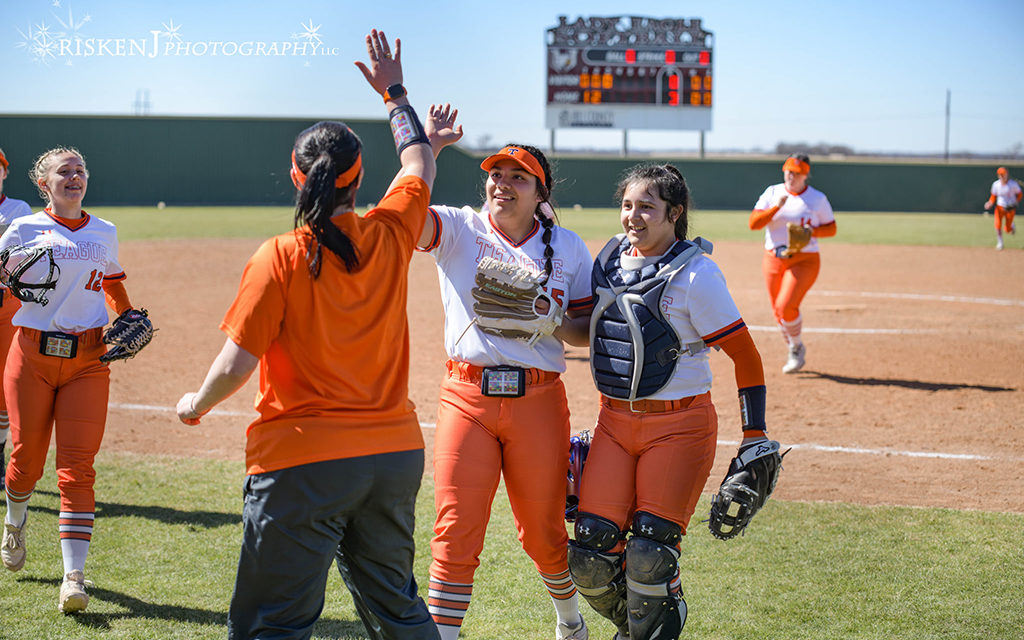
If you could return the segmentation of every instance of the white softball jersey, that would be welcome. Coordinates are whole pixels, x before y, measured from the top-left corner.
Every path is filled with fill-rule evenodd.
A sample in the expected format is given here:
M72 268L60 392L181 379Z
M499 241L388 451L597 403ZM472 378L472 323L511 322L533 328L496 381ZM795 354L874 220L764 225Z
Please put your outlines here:
M108 319L103 281L121 280L126 277L118 261L118 244L116 227L111 223L82 211L86 219L82 222L57 218L44 211L14 219L0 239L0 250L21 245L27 248L50 246L60 273L55 289L46 292L47 305L25 302L13 317L13 324L43 331L57 331L75 333L107 325Z
M0 233L9 226L14 219L27 215L32 213L30 206L24 201L10 198L0 193Z
M1005 186L998 178L992 185L991 190L991 194L996 196L996 205L1006 208L1016 206L1018 202L1018 196L1021 192L1021 186L1014 180L1008 180Z
M771 250L788 244L787 222L805 226L809 225L815 227L827 224L836 220L828 198L820 191L808 185L800 195L788 192L784 184L780 183L768 187L758 199L754 209L763 210L771 208L783 195L787 195L788 199L765 228L765 249ZM817 238L812 237L809 244L801 251L806 253L819 252L819 244Z
M661 299L661 310L676 332L682 345L701 341L703 336L708 336L741 320L741 315L728 290L725 278L717 264L704 253L691 259L667 285ZM649 398L668 401L701 394L711 390L712 378L709 360L709 347L694 355L682 354L676 361L676 367L670 382ZM659 257L645 258L623 254L621 258L622 268L637 269L658 261Z
M445 316L445 347L449 358L479 366L512 365L562 373L566 369L563 343L553 336L545 336L530 347L523 341L484 333L472 322L474 318L472 290L479 261L485 256L524 267L540 275L545 271L543 228L536 220L532 231L518 244L494 227L486 210L478 212L471 207L432 206L429 211L435 225L435 236L424 250L436 259ZM592 300L591 283L592 258L582 239L571 231L556 225L552 228L552 273L544 288L552 299L566 310L589 306Z

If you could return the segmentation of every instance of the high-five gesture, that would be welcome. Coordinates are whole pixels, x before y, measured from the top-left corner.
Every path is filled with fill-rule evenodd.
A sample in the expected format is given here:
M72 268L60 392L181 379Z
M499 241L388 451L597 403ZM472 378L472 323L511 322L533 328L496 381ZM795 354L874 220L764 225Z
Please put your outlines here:
M383 32L374 29L365 38L370 63L370 67L360 61L354 62L369 83L379 95L384 96L388 87L402 84L403 78L401 59L401 39L395 39L395 48L393 56L386 36Z

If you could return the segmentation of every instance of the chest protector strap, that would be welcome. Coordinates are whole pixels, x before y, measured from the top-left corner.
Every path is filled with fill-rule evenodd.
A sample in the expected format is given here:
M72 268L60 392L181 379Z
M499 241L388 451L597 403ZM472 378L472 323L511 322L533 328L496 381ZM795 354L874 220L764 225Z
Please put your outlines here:
M597 300L591 319L591 367L596 386L606 396L629 401L652 396L665 386L672 378L677 358L683 353L695 355L705 348L703 341L681 345L677 334L662 312L661 301L665 288L692 258L702 253L712 253L712 244L700 237L690 241L679 241L657 262L635 271L621 268L621 255L631 247L624 233L610 240L596 258L592 274L592 284Z

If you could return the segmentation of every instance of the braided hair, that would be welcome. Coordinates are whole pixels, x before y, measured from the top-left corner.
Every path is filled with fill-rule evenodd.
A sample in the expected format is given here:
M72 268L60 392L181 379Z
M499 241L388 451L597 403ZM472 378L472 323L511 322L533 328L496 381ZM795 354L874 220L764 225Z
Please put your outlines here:
M506 146L514 146L522 148L533 156L539 163L544 173L544 179L543 183L538 182L537 188L542 200L535 209L534 216L539 222L543 228L542 239L545 245L544 255L544 279L542 283L546 284L553 271L552 260L554 252L551 242L554 226L557 220L557 214L555 214L551 199L551 192L553 185L553 179L550 164L540 149L533 146L514 143L510 143ZM542 210L543 205L547 205L554 219L545 214Z
M297 187L294 229L308 226L314 242L307 252L306 259L310 274L315 280L319 275L322 264L322 248L326 247L341 259L350 273L359 266L358 253L350 238L330 220L338 206L353 208L360 180L356 177L346 186L339 188L335 185L338 175L353 167L359 158L362 145L358 137L342 122L322 121L304 130L297 136L293 150L295 167L305 176L305 182Z
M675 235L678 240L685 240L688 230L688 213L691 206L690 191L684 177L677 168L669 164L660 165L648 164L636 165L628 171L619 183L615 195L616 201L621 202L626 190L631 184L640 183L655 187L658 196L667 203L669 209L678 206L682 206L682 214L674 221Z

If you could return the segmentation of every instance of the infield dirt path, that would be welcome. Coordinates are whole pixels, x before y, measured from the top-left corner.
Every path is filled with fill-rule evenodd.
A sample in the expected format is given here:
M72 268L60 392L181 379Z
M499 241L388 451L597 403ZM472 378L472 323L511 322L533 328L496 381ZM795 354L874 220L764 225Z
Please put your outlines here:
M760 270L760 249L758 243L718 243L713 254L761 352L766 371L769 434L791 447L775 497L784 500L833 501L1024 512L1024 423L1024 251L958 248L852 246L824 241L822 274L803 305L808 359L805 371L787 376L780 373L786 349L772 322ZM122 245L120 259L130 277L126 283L133 302L148 309L159 331L151 345L135 359L113 365L111 404L104 449L238 460L241 475L245 428L253 416L254 379L194 429L178 423L172 409L183 392L197 388L225 338L216 327L235 294L242 267L261 241L253 239L133 242ZM430 448L439 385L444 369L441 304L433 259L418 253L410 268L411 393ZM711 357L715 384L712 394L720 416L719 452L707 489L720 481L740 434L731 360L716 351ZM594 427L599 397L590 379L587 349L570 348L565 376L574 431Z

